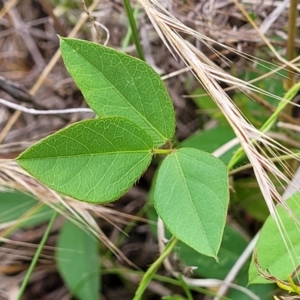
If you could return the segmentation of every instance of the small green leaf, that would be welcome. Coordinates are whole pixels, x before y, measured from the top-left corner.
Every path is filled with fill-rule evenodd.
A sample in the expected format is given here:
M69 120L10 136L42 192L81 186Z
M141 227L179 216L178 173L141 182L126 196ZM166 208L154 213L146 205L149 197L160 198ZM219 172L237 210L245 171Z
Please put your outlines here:
M98 252L98 242L90 233L85 231L69 221L66 221L60 231L55 255L58 268L60 273L71 292L80 300L99 300L100 278L100 262Z
M300 248L299 229L299 225L295 223L295 220L285 208L281 206L277 206L278 220L280 220L281 226L281 230L284 234L286 241L284 242L277 225L274 219L270 216L266 221L261 231L256 247L256 254L259 265L266 274L287 282L288 275L291 275L296 268L299 267ZM273 283L265 279L260 276L253 259L252 259L249 271L249 284L256 283ZM286 201L286 202L296 218L299 220L300 214L300 208L299 204L300 198L300 193L297 193ZM287 250L286 245L289 249Z
M18 163L32 175L50 187L62 193L87 202L107 202L115 200L127 191L142 174L148 166L152 157L153 142L145 132L132 122L123 118L112 117L100 119L83 121L72 125L46 138L28 149L18 157Z
M159 216L160 216L171 233L176 237L197 251L208 256L216 257L219 249L226 220L226 215L229 197L228 192L228 179L227 168L220 160L205 152L199 150L188 148L182 148L167 157L163 162L158 173L154 195L155 207Z
M100 116L121 116L131 120L149 133L156 147L163 145L173 137L175 128L175 118L173 106L165 87L159 76L155 72L152 68L142 61L98 44L69 38L60 38L62 54L66 67L84 96L90 107Z

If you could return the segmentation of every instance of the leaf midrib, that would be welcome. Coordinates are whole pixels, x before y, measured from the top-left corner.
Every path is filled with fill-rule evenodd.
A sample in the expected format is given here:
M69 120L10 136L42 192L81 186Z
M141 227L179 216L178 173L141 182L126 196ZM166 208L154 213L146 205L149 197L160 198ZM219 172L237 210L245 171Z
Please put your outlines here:
M192 196L190 192L189 191L186 180L185 181L185 176L178 158L178 155L175 155L176 162L178 167L179 171L180 172L183 179L184 186L186 191L189 196L189 200L193 207L195 211L196 213L197 211L197 215L199 218L199 215L194 203L193 199L192 201ZM215 253L215 251L212 247L211 243L206 233L205 236L211 251L213 252L211 253ZM198 223L202 230L202 232L206 232L204 227L203 226L202 222L198 219Z
M113 155L132 154L138 154L142 153L147 154L151 154L151 151L152 149L148 150L130 151L115 152L114 150L114 152L90 153L71 155L62 155L56 156L38 157L34 157L22 158L18 159L19 161L30 160L38 160L63 158L72 158L88 156L94 156L109 155Z

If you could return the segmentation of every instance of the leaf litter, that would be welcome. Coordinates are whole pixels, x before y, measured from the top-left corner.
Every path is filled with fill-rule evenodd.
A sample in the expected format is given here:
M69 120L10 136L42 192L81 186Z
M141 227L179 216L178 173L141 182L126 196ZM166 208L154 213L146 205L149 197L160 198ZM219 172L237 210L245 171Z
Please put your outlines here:
M216 66L229 71L234 65L239 70L247 68L250 63L262 63L255 59L255 49L260 46L261 37L257 30L253 29L238 7L232 1L214 1L213 5L206 1L191 1L139 1L148 13L149 21L141 8L139 20L147 32L141 35L143 43L149 45L150 50L145 55L153 67L166 74L185 68L185 64L177 57L182 57L185 62L194 67L194 73L209 92L217 91L217 98L228 100L228 96L219 86L219 82L223 81L227 87L234 86L241 90L250 90L257 91L257 87L241 82L221 71ZM11 161L6 160L15 157L32 143L65 126L70 123L91 117L87 114L81 114L57 116L35 116L17 113L1 105L0 110L0 157L1 161L0 182L1 190L12 188L31 193L47 205L60 210L64 216L78 220L84 218L84 224L110 248L125 260L126 257L140 267L145 267L155 256L158 246L148 247L153 235L145 227L145 220L134 217L146 204L146 194L151 182L155 166L151 167L137 185L121 201L114 204L114 210L109 207L97 208L89 204L75 202L71 198L64 202L60 196L41 185L26 174ZM67 33L91 40L96 38L87 19L83 21L81 5L70 2L67 8L54 1L47 8L46 1L23 0L17 4L10 0L0 13L2 21L1 44L2 63L0 67L0 75L13 82L18 84L32 96L30 107L46 109L59 109L86 106L82 96L68 76L61 61L53 59L58 46L57 33L62 34L62 27ZM249 124L230 101L226 106L221 107L226 115L231 117L231 124L245 144L245 151L255 167L254 171L259 181L272 213L276 216L272 198L284 205L272 182L268 180L268 173L272 173L281 181L289 182L289 175L293 176L292 171L286 171L284 175L281 169L271 163L267 156L277 156L280 152L291 153L264 134L262 134ZM174 103L177 117L177 138L181 141L188 137L202 126L215 126L214 122L205 114L197 115L195 103L184 97L198 84L190 73L182 73L165 81ZM285 7L271 1L250 1L244 3L260 23L260 32L268 34L270 41L283 48L286 35L283 29L287 21ZM119 49L127 31L127 23L121 1L94 1L92 16L110 31L109 46ZM38 242L41 236L37 227L33 232L34 236L32 240L28 239L28 231L16 231L4 245L14 247L19 251L28 249L28 244L13 246L14 242ZM113 244L128 221L137 218L137 225L134 230L118 249ZM45 280L41 280L38 276L34 276L32 286L28 291L28 298L42 297ZM15 270L16 277L26 264L25 260L16 254L2 273L6 281L10 267L21 261L21 268ZM41 258L40 266L46 277L56 272L51 259L44 262ZM51 291L51 296L68 293L61 282L53 277L54 284ZM17 103L21 100L4 91L0 91L1 97ZM137 249L150 248L148 255L135 259ZM134 46L130 42L125 47L126 53L135 54ZM55 245L57 232L53 229L51 246ZM273 38L276 34L285 37L278 42ZM107 292L111 297L119 297L109 288ZM94 219L94 215L101 216L100 226ZM149 295L159 293L159 288L153 288ZM102 34L101 41L105 39L106 31L99 29ZM40 75L43 69L46 75L42 83ZM121 299L131 298L130 293L118 291L127 294ZM163 44L157 35L156 30L167 44ZM1 287L7 295L13 292ZM203 81L208 75L210 82ZM205 64L197 62L199 57ZM253 145L253 139L259 141ZM261 155L267 149L266 156ZM72 32L79 23L79 28ZM53 253L49 247L50 257ZM155 25L153 29L150 20ZM111 280L108 275L105 280ZM170 55L168 48L174 55Z

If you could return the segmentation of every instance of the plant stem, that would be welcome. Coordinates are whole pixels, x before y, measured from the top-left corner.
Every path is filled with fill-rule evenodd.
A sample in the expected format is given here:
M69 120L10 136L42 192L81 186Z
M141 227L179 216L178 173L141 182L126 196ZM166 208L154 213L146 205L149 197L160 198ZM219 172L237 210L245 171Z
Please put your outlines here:
M127 269L118 267L116 268L106 268L102 270L102 275L110 274L114 274L120 276L118 277L123 277L128 280L128 274L130 274L137 277L142 277L143 275L141 271L136 271L131 269ZM153 279L162 283L173 285L177 287L182 287L182 283L183 279L175 279L170 277L157 274L154 274ZM209 289L201 287L202 286L188 286L189 290L197 292L199 294L201 293L205 295L212 296L210 297L216 296L216 293ZM222 296L222 300L233 300L228 298Z
M32 274L35 267L38 261L38 259L47 240L50 233L51 229L58 214L56 211L55 211L48 225L37 250L34 256L27 272L20 288L17 298L17 300L21 300L22 297L26 287Z
M132 31L130 26L127 31L126 35L122 43L121 50L122 52L126 52L125 51L128 46L132 35ZM139 8L138 4L137 4L134 9L133 14L134 19L136 19L138 15L139 11Z
M124 0L124 6L126 10L127 15L130 25L132 32L133 39L138 53L140 59L144 61L145 61L145 59L142 47L139 39L138 32L135 20L130 3L130 0Z
M272 158L268 158L273 162L281 162L286 160L295 159L296 155L298 157L300 157L300 152L294 152L292 156L290 155L292 154L280 155ZM251 163L244 165L240 167L238 167L229 172L229 176L232 176L242 171L249 169L253 167Z
M262 133L263 132L266 132L271 129L272 125L273 126L282 110L292 101L299 91L300 89L300 82L299 82L296 84L290 89L287 92L284 96L282 101L279 104L276 110L275 111L269 118L261 128Z
M182 279L181 275L179 276L179 280L181 283L181 285L185 292L187 297L188 297L188 300L193 300L193 297L190 291L190 289L186 282Z
M171 253L175 246L178 241L176 238L173 238L167 245L164 250L164 251L159 257L150 267L146 272L143 277L141 281L133 299L134 300L140 300L144 292L158 269L166 257Z
M165 154L167 155L175 151L173 150L175 149L153 149L153 154Z

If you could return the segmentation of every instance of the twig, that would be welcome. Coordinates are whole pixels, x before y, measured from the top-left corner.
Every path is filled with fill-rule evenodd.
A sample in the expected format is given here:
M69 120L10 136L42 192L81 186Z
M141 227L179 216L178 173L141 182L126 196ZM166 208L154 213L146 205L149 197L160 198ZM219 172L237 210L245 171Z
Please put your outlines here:
M20 85L9 80L2 76L0 76L0 89L4 91L14 98L14 99L18 100L22 102L34 103L35 102L32 95L24 88Z
M243 6L243 5L236 0L232 0L235 4L240 10L246 18L248 21L257 32L268 47L278 60L284 63L293 70L295 70L296 72L300 72L299 71L298 67L288 61L281 56L271 43L261 31L256 24L255 21L253 21Z
M106 38L103 44L105 47L108 43L110 38L110 32L108 28L101 23L97 21L94 21L94 24L98 26L103 29L106 33ZM97 32L98 34L98 29Z
M57 50L52 58L32 88L31 89L29 94L34 95L43 83L46 78L49 74L59 59L60 57L60 50ZM18 119L21 114L21 111L16 111L5 126L1 133L0 134L0 142L1 144L6 135L14 124ZM71 32L70 31L69 37L74 37L87 19L88 18L86 14L81 14L81 16L79 20L76 25ZM93 11L96 7L99 1L100 0L94 0L92 4L90 5L89 10L89 11Z
M168 74L167 74L163 76L161 76L161 80L165 81L166 80L173 77L177 76L181 74L192 70L192 68L188 66L189 67L185 67L179 70L177 70Z
M35 94L51 71L59 59L60 57L60 50L57 50L51 60L43 71L39 78L29 92L33 95ZM74 37L85 22L87 20L88 16L84 13L82 13L80 18L73 29L68 36L69 37ZM99 1L100 0L94 0L92 4L90 6L88 10L93 11L96 7Z
M88 17L94 28L99 39L100 42L101 39L101 35L95 23L95 21L93 17L87 7L86 8L85 0L82 0L81 2L82 6ZM102 27L101 24L100 27ZM98 23L97 25L99 26Z
M59 35L65 36L67 35L65 29L58 18L56 16L53 11L53 8L49 1L44 0L40 0L40 3L45 13L49 15L53 20L54 25Z
M3 18L4 15L13 7L20 1L18 0L9 0L11 1L6 2L0 11L0 19Z
M93 112L93 110L88 108L72 108L68 109L52 110L37 110L32 108L28 108L24 106L13 103L4 99L0 98L0 103L6 106L22 112L37 115L50 115L63 114L76 113Z
M278 128L282 128L292 130L298 132L300 132L300 126L298 125L288 123L284 122L278 122L277 125Z
M55 211L48 225L44 234L37 250L33 258L29 268L23 281L20 289L19 292L17 299L20 300L23 295L23 294L31 276L38 261L39 257L48 238L55 220L58 214L56 211Z
M238 138L234 138L223 145L212 153L215 157L220 157L232 148L237 145L240 144L240 140L239 142Z
M278 18L283 12L286 7L287 7L290 0L285 0L281 3L264 19L259 28L262 33L264 34L269 30L272 25Z
M0 134L0 144L1 144L7 134L18 119L21 114L21 111L17 111L10 117L9 121L8 121L3 129Z
M44 59L37 46L35 42L31 36L26 25L25 27L24 24L21 20L20 16L15 8L11 8L12 9L8 12L13 22L16 31L25 44L33 60L34 60L36 69L40 70L44 68L46 64Z

